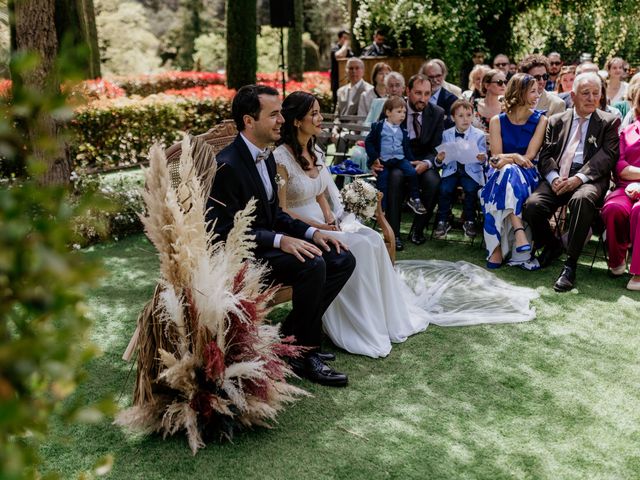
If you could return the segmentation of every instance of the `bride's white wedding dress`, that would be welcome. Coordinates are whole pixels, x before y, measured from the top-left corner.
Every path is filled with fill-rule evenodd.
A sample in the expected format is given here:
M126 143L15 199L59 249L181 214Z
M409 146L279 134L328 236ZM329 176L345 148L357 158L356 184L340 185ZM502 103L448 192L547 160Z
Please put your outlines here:
M288 176L286 191L287 210L300 218L326 223L316 197L322 193L326 193L336 217L341 219L339 232L326 232L334 235L346 244L356 259L356 267L351 277L323 316L323 327L333 343L349 352L374 357L385 357L391 350L391 343L403 342L411 335L426 329L429 322L429 313L413 304L408 304L402 292L400 279L394 270L382 238L378 233L358 222L352 214L344 215L337 189L326 166L319 168L319 175L315 178L308 177L285 146L280 146L273 151L277 163L286 169ZM318 163L324 165L322 157Z

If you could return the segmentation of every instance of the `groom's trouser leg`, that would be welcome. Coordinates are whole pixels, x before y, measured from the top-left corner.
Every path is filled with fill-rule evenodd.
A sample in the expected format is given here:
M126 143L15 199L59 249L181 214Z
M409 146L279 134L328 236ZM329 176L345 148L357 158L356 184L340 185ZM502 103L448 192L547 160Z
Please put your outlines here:
M284 336L293 335L297 338L295 343L313 348L319 348L321 341L322 327L321 320L324 312L340 290L351 274L355 265L355 260L349 252L338 254L334 250L325 253L322 257L306 258L305 262L301 262L292 255L277 249L271 249L257 253L258 258L266 261L270 268L268 279L292 287L292 310L282 324L281 330Z

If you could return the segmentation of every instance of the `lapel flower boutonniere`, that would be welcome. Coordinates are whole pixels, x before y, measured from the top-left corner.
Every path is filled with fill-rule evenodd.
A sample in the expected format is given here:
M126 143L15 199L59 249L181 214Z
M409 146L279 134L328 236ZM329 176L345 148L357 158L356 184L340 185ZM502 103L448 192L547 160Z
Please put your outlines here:
M283 187L285 185L285 181L281 176L280 174L276 173L275 177L274 178L275 183L278 187L279 188Z
M593 135L591 135L588 139L588 143L592 145L593 145L597 150L598 146L596 142L596 137Z

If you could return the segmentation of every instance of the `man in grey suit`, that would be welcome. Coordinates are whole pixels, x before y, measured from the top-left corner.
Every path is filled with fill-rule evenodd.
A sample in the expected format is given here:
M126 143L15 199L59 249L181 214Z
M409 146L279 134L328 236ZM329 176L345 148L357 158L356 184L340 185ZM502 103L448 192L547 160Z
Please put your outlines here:
M523 210L523 216L532 229L533 239L537 249L544 248L538 258L542 267L547 266L562 254L563 247L562 242L554 236L548 220L560 206L568 205L569 209L567 256L563 269L554 286L556 292L567 292L575 286L577 261L586 242L598 208L609 187L612 170L619 156L618 128L621 122L616 116L598 109L601 95L601 79L596 73L582 73L575 78L571 95L575 106L565 112L550 116L543 145L539 155L538 169L544 180L527 200Z
M370 90L374 87L363 79L364 73L364 63L359 58L353 57L347 60L346 65L346 71L349 84L340 87L337 92L337 101L335 114L340 116L345 115L357 115L360 98L363 93Z

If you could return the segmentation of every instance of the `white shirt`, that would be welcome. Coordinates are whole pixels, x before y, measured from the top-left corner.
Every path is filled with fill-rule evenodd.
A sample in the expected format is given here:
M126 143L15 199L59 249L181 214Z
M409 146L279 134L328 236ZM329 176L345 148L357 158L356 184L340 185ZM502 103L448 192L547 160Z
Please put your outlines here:
M273 200L274 193L265 159L262 161L256 163L256 160L259 154L268 152L268 149L261 149L248 140L242 133L239 134L247 146L252 157L260 177L269 201ZM317 229L314 227L309 227L305 233L305 238L311 240L314 234ZM283 234L276 234L274 238L273 247L280 249L280 244Z
M572 161L573 164L584 164L584 152L585 142L589 124L592 114L590 114L585 117L587 121L583 122L580 142L577 147L575 155ZM576 113L574 108L571 128L567 140L567 145L571 140L577 129L579 122L579 117ZM559 177L559 172L554 170L548 173L546 177L549 184L552 185L554 180ZM580 178L583 183L587 183L588 179L583 173L576 173L576 177ZM562 158L563 151L560 158Z
M422 112L418 112L412 109L409 101L407 101L407 130L410 141L416 138L416 133L413 126L414 113L418 113L417 119L422 128ZM422 160L430 169L433 165L431 161L427 159Z

